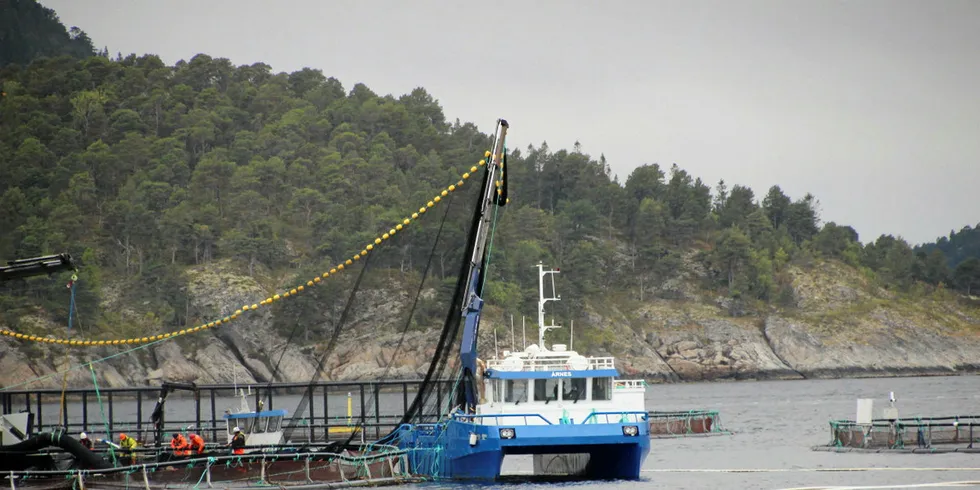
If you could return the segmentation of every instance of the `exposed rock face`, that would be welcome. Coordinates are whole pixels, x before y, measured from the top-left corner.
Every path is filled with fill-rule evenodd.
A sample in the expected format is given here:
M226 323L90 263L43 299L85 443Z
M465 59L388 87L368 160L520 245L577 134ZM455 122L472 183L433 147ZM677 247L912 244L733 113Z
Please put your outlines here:
M575 325L575 339L587 339L590 347L583 355L616 355L621 375L665 382L699 380L944 374L980 370L980 308L960 302L950 294L905 298L874 286L852 269L838 263L824 263L810 271L793 270L795 308L760 315L741 315L733 302L701 293L693 283L704 272L695 267L646 294L644 301L626 307L608 299L586 306L585 321ZM22 388L62 387L68 365L67 384L73 387L91 387L93 371L99 387L155 385L166 379L201 383L253 382L274 381L306 382L314 376L325 342L290 342L273 329L272 311L265 307L228 325L146 347L96 363L91 371L86 364L134 347L74 348L66 359L65 347L0 339L0 385L11 386L38 379ZM388 285L386 290L363 288L337 345L320 368L320 380L417 379L425 374L439 336L438 325L427 331L410 330L398 346L409 294L396 285ZM257 280L237 273L226 262L187 270L191 305L207 318L220 318L271 294ZM486 356L493 352L495 326L500 349L510 348L509 326L497 321L503 313L491 304L484 313L479 345ZM64 329L32 317L34 331L58 332ZM123 311L107 294L106 308ZM536 328L530 327L527 340L536 339ZM323 323L333 329L326 314Z

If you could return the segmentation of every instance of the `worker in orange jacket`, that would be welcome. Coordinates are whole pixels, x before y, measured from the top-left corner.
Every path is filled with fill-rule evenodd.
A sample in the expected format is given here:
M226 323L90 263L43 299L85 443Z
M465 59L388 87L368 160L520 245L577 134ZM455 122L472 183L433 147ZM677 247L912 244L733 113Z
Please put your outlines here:
M177 432L172 433L172 438L170 445L173 450L173 455L181 457L190 455L189 445L185 437L181 434Z
M191 433L189 436L189 452L199 455L204 453L205 449L205 443L203 438L199 435L195 433Z

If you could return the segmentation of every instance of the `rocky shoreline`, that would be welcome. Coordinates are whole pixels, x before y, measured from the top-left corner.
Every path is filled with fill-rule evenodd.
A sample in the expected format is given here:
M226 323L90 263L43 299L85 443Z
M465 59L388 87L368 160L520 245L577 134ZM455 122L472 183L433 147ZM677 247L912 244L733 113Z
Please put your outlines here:
M676 382L956 375L980 373L980 308L949 296L901 297L870 284L856 271L840 263L827 263L804 274L796 274L796 307L760 314L733 316L726 299L708 296L689 280L670 281L645 302L604 301L584 305L585 321L576 321L576 338L592 338L586 347L574 346L586 356L615 356L622 377L646 379L652 383ZM163 380L192 381L200 384L278 382L307 382L313 377L319 356L317 343L290 344L274 330L271 311L263 310L231 324L99 362L95 370L98 387L158 386ZM397 353L407 297L380 289L363 291L348 326L320 372L320 380L335 381L420 379L428 368L438 331L410 330ZM64 347L0 338L0 386L18 389L61 388L64 376L58 373L70 364L68 387L91 388L94 382L86 363L122 352L123 348L84 348L72 350L67 365ZM256 280L233 272L234 268L212 265L187 271L198 311L219 313L267 294ZM493 330L509 331L504 312L491 305L485 310L480 345L493 346ZM60 331L36 317L34 330ZM120 306L107 303L105 307L120 311ZM537 337L532 327L527 337ZM499 348L510 348L504 340Z

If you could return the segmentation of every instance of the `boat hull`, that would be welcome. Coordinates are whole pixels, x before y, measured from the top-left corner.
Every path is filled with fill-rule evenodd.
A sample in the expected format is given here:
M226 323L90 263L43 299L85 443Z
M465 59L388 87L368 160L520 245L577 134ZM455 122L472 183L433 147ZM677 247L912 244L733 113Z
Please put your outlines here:
M438 478L461 480L495 480L500 477L503 458L507 455L537 455L542 474L567 474L590 479L613 479L636 480L651 447L647 423L628 423L520 425L514 426L477 424L454 419L438 424L405 425L399 428L397 445L407 451L409 470L412 474ZM572 456L560 459L569 472L555 472L554 465L546 464L555 461L557 455ZM513 438L501 438L501 429L513 430ZM634 435L625 435L625 426L634 427Z

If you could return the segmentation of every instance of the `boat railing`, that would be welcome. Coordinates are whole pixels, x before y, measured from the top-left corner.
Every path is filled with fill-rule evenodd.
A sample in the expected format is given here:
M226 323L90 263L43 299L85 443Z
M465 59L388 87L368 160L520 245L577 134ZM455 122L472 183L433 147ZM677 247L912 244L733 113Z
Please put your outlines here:
M500 420L504 419L506 425L530 425L528 421L541 420L548 425L556 425L541 414L535 413L491 414L473 414L455 413L451 417L457 421L471 423L483 424L484 420L492 420L494 425L501 425ZM613 412L591 412L580 424L599 424L638 423L645 422L648 418L648 412L640 411L617 411ZM517 424L518 420L524 424Z
M560 358L543 357L524 359L520 371L555 371L574 370L568 358ZM586 370L615 369L615 357L592 357L586 359L589 361ZM505 365L505 359L492 359L487 361L487 367L490 369L499 369Z
M633 380L613 380L613 389L631 389L644 390L646 386L645 380L641 379L637 379Z
M506 419L507 425L517 425L516 421L521 421L524 423L519 425L531 425L527 421L539 419L549 425L554 425L552 422L540 414L536 413L489 414L473 414L455 413L451 416L456 421L481 424L487 419L492 419L495 425L500 425L500 419Z
M613 423L641 423L647 421L648 417L648 412L640 411L628 411L624 412L591 412L580 424L593 424L602 423L606 424Z

